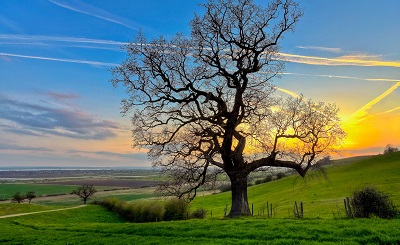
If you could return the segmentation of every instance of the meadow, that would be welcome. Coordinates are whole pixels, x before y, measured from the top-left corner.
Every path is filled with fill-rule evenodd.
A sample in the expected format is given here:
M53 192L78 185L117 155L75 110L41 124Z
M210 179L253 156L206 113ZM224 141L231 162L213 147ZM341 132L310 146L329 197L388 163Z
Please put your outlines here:
M191 205L191 210L202 208L207 210L207 219L165 222L141 223L128 223L116 214L96 205L88 205L81 208L0 219L0 244L166 244L186 244L190 243L201 244L400 244L400 218L388 220L375 218L367 219L350 219L344 218L343 198L351 195L352 191L366 185L372 185L388 194L397 206L400 207L400 153L356 159L349 162L334 163L326 167L328 179L313 173L305 181L293 176L249 187L249 203L254 205L254 216L235 219L224 218L224 207L230 204L230 192L197 197ZM53 204L42 205L34 204L0 204L0 215L47 210L55 208ZM113 195L129 201L154 197L152 193L145 189L135 190L140 192L128 194L121 191L102 192L98 199ZM303 201L305 209L303 219L293 218L293 201ZM274 217L258 216L267 202L272 203L274 208Z
M78 209L38 214L4 219L0 219L0 226L2 230L0 237L0 244L167 244L300 244L398 244L400 240L400 220L362 219L302 219L276 219L254 218L230 219L213 219L147 223L126 223L113 213L107 211L101 207L92 205Z

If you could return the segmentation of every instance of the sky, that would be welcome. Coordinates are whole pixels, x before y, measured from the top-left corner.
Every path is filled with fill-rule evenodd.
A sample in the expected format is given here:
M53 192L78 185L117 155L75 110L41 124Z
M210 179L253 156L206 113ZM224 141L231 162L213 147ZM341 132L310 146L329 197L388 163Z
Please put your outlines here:
M120 100L125 98L124 88L114 88L110 82L112 69L126 59L126 53L120 48L141 30L150 39L162 35L168 39L177 33L190 36L189 22L194 14L202 11L198 4L206 2L201 0L138 1L134 0L8 0L0 2L0 168L21 166L88 167L151 166L144 151L131 148L131 129L129 116L122 117ZM292 33L287 33L280 45L280 56L287 61L283 77L274 80L278 94L296 96L300 94L315 101L334 103L339 107L342 126L348 135L340 151L340 157L382 153L387 143L400 148L400 28L398 15L400 0L322 0L318 1L298 0L305 13ZM262 4L266 1L257 0Z

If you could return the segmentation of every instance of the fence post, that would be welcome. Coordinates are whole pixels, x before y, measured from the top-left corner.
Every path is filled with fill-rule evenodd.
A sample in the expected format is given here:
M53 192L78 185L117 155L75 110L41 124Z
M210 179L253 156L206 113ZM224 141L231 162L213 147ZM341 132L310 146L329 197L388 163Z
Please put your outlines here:
M301 219L302 218L304 218L304 211L303 206L303 202L300 203Z
M226 203L226 206L224 210L224 217L228 216L226 215L228 206Z

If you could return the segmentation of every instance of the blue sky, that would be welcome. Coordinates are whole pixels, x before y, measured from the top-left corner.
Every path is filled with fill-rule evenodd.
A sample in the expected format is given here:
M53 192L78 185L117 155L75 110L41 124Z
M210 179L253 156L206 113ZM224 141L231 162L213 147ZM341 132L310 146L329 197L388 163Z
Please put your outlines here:
M119 47L129 41L141 28L147 37L152 38L162 35L168 38L179 32L190 36L189 22L195 12L201 13L200 1L173 0L169 1L143 1L121 0L106 1L82 0L13 0L0 2L0 166L145 166L149 164L143 151L132 150L129 117L122 117L120 113L120 100L125 96L122 88L114 89L108 81L111 77L110 69L123 61L126 55ZM303 93L307 97L317 101L335 102L339 106L344 128L349 134L343 150L343 156L382 152L387 143L400 147L400 29L398 21L399 0L332 0L316 1L298 0L299 4L304 8L304 15L298 24L294 33L288 33L281 44L281 55L287 62L284 76L274 82L282 95Z

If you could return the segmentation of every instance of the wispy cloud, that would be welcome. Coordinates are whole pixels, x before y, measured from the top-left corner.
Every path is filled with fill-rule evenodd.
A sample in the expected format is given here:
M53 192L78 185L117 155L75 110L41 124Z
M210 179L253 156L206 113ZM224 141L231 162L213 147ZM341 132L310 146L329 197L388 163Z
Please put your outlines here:
M47 95L56 100L66 100L79 98L80 96L76 94L67 93L63 93L51 91L50 91L46 93Z
M18 134L26 134L28 131L30 135L42 135L40 136L52 135L61 136L78 139L86 139L101 140L114 137L116 136L115 130L119 128L118 124L112 121L106 120L100 120L90 114L77 110L62 108L56 108L17 101L0 96L0 119L6 120L12 122L6 131Z
M348 56L342 56L334 58L329 58L314 56L308 56L292 54L282 53L278 53L275 59L277 59L289 62L305 64L313 65L336 66L364 66L369 67L373 66L380 67L393 67L400 68L400 61L383 61L376 59L377 56L356 55Z
M79 153L84 154L92 154L102 156L110 157L127 158L125 159L140 160L144 161L148 160L147 153L143 152L139 152L133 153L127 152L123 153L106 151L91 151L73 150L69 150L68 153L73 154Z
M44 152L52 151L51 149L43 147L39 147L23 146L15 144L11 144L3 143L0 142L0 150L9 150L26 151L46 151Z
M1 56L12 57L22 58L31 59L35 59L51 61L63 62L72 63L86 64L90 65L99 66L105 66L112 67L117 66L120 64L103 62L96 61L80 60L72 59L56 58L37 56L24 55L18 54L4 53L0 53L0 58Z
M340 48L332 48L328 47L312 46L296 46L296 48L311 50L325 51L335 53L341 53L344 51Z
M126 18L116 15L104 10L89 4L83 2L78 0L49 0L49 2L66 9L84 14L98 18L103 20L121 25L127 27L131 29L138 30L140 29L140 25Z
M17 32L21 33L22 31L17 24L13 21L4 17L5 16L0 15L0 24L3 26L7 27L12 30L16 32Z

